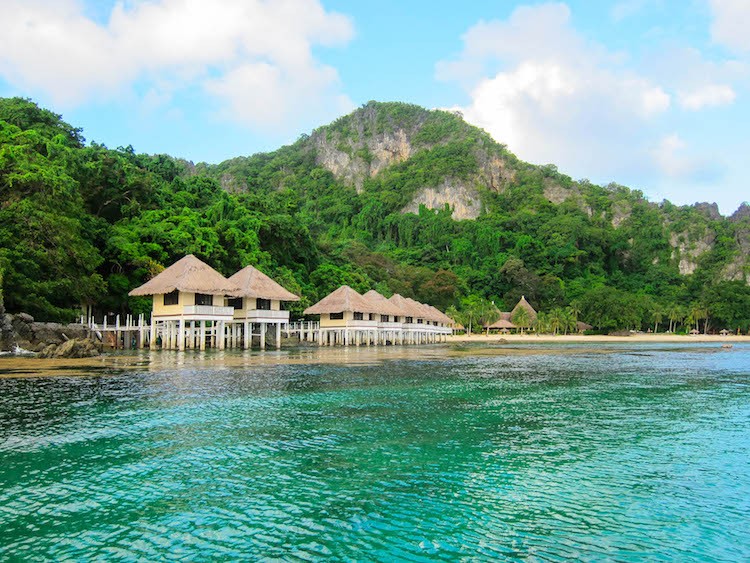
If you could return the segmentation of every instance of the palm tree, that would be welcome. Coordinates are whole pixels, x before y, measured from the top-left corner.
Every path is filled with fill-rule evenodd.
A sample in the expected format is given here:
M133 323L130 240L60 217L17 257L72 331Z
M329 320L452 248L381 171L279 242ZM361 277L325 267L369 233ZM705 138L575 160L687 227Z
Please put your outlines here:
M654 333L658 333L658 325L662 322L664 313L661 308L657 306L651 313L652 320L654 321Z
M518 309L511 319L511 322L520 328L523 335L523 329L530 326L531 322L531 318L529 312L523 307L519 307Z
M569 308L560 310L560 327L564 334L567 335L569 331L575 330L577 326L577 321L572 313Z
M455 306L452 305L446 309L446 315L464 327L464 331L466 332L467 316L463 311L459 311Z
M487 336L489 336L490 325L496 322L501 316L501 312L497 308L493 302L486 302L486 300L483 304L483 308L481 316L481 320L486 327Z
M670 323L670 332L675 332L677 328L677 323L683 319L684 317L682 309L679 305L675 304L671 304L667 311L667 315L669 319Z
M561 327L563 322L563 313L562 309L558 308L554 308L549 314L549 320L550 328L555 336L558 332Z
M539 333L549 332L549 323L548 314L543 312L539 312L537 316L533 323L533 328Z

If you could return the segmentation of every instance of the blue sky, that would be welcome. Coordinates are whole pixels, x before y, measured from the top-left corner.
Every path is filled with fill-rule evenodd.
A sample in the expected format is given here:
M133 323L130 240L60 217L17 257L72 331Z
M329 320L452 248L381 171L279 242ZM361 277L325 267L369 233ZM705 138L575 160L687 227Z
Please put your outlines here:
M750 0L635 0L544 2L467 2L382 0L376 3L335 0L214 0L202 3L185 0L84 1L80 0L3 0L0 7L5 32L0 38L0 96L25 95L64 115L68 122L83 127L86 138L113 147L132 144L138 152L163 153L208 162L274 149L370 100L396 100L462 111L466 120L482 127L526 161L556 164L563 173L604 184L614 181L643 191L653 202L666 198L676 202L717 201L723 214L731 213L748 195L745 167L750 146L745 131L750 120L750 37L743 24L750 21Z

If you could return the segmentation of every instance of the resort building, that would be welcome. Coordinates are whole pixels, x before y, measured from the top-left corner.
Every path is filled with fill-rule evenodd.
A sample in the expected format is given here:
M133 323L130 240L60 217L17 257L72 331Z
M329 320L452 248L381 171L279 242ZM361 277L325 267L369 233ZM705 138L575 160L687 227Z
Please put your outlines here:
M318 341L320 345L380 345L415 344L437 342L445 339L452 332L449 326L453 321L436 309L396 294L388 299L372 289L363 296L348 286L342 286L303 312L307 315L320 315L320 328Z
M183 350L187 348L198 348L202 350L208 346L223 349L225 345L224 335L227 325L233 321L234 308L225 306L225 296L235 296L239 289L230 285L227 279L218 272L191 254L186 256L164 270L146 283L130 292L130 296L153 296L153 304L150 327L150 348L155 348L160 342L162 348Z
M143 347L147 330L149 347L166 349L249 348L256 343L263 350L270 337L279 348L282 333L299 336L300 340L317 341L319 345L391 345L431 343L443 341L452 333L453 320L436 308L396 294L389 299L372 289L363 296L348 286L342 286L303 312L307 315L320 315L320 323L308 322L290 323L290 313L282 307L285 302L298 301L298 297L252 266L247 266L228 279L193 255L188 255L167 268L146 283L130 292L130 296L152 296L151 324L145 326L142 315L137 326L128 321L123 329L118 323L116 327L118 341L122 333L138 332L137 340Z
M275 345L279 349L281 341L281 327L289 323L289 311L282 310L282 302L299 301L299 297L284 288L269 277L252 266L247 266L227 279L230 286L239 290L231 297L227 297L226 304L233 309L233 320L229 338L233 346L238 346L241 341L244 348L250 348L253 334L258 334L260 348L265 349L268 329L272 327L275 337Z
M303 311L305 315L320 315L320 327L318 335L318 342L321 346L340 344L346 345L355 344L378 344L378 307L346 284Z
M188 255L167 268L146 283L130 292L131 296L153 296L153 302L149 336L149 342L152 349L160 345L162 349L190 349L251 347L255 335L261 348L265 348L266 337L269 327L274 327L275 343L279 348L281 340L281 326L289 322L289 312L281 309L282 302L299 300L299 296L294 295L252 266L248 266L228 279L193 255Z

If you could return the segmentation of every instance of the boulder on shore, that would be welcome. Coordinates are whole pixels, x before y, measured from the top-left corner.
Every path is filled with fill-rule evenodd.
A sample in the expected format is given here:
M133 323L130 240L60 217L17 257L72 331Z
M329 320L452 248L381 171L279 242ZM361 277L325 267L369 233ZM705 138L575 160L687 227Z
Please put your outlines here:
M42 358L82 358L100 356L102 349L102 343L88 338L81 339L72 339L58 345L54 344L50 344L43 349L39 355Z

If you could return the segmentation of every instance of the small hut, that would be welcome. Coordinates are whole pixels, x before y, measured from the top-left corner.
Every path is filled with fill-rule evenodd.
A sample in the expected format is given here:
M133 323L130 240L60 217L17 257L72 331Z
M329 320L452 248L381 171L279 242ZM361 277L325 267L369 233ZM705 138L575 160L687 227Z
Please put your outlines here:
M232 297L227 297L227 306L232 307L234 321L231 332L231 337L234 342L239 342L241 338L246 349L250 346L254 325L259 326L260 349L265 349L266 333L269 326L275 327L275 340L276 348L280 347L282 324L289 323L289 312L282 309L282 302L299 301L299 297L287 290L265 274L252 266L248 265L228 279L229 284L239 289Z
M579 333L583 333L585 332L593 329L593 326L584 322L580 321L576 321L576 328Z
M730 331L726 329L722 329L719 333L723 336L726 336L730 334Z
M228 295L233 296L238 294L238 288L232 285L225 277L195 256L190 254L177 261L147 282L129 293L132 296L153 296L150 344L152 348L156 346L157 337L162 339L162 347L182 349L196 347L204 349L208 340L209 344L224 349L224 329L233 319L233 308L224 306L224 297Z

